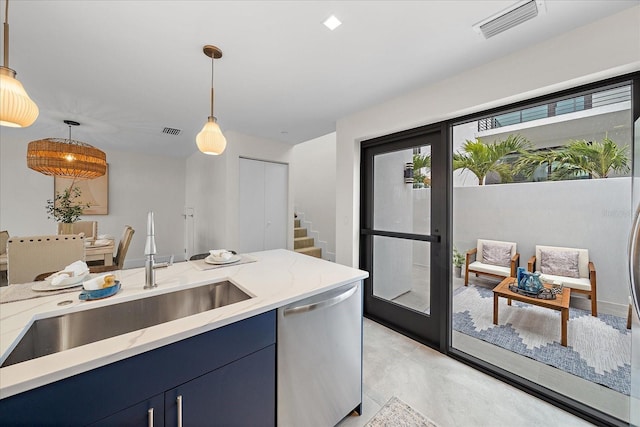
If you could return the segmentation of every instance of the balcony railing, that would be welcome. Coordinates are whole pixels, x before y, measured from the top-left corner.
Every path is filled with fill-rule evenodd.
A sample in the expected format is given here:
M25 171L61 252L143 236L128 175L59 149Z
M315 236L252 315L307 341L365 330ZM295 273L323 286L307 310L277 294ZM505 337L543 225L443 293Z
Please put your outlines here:
M598 92L591 93L577 97L557 101L547 104L513 112L485 118L478 120L478 131L484 131L517 124L561 115L596 108L628 101L631 99L631 94L630 85Z

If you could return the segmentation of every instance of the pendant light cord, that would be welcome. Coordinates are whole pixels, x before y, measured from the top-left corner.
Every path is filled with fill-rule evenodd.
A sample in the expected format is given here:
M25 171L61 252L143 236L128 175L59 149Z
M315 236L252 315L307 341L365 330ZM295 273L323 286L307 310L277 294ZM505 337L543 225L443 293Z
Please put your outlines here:
M211 59L211 69L212 67L211 76L211 112L210 116L213 117L214 113L214 54L212 54Z
M8 12L8 8L9 0L6 0L5 5L5 20L3 25L4 29L4 43L3 62L3 66L9 68L9 52L8 48L9 44L9 35Z

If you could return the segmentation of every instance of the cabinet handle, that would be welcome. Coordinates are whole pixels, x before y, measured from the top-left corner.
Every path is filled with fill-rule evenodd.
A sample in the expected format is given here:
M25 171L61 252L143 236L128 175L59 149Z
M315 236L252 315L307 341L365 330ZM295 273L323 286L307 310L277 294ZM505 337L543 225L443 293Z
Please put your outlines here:
M178 427L182 427L183 426L182 419L182 397L183 396L179 395L176 400L177 402L177 425Z
M154 423L153 417L154 411L153 407L148 410L148 427L153 427Z

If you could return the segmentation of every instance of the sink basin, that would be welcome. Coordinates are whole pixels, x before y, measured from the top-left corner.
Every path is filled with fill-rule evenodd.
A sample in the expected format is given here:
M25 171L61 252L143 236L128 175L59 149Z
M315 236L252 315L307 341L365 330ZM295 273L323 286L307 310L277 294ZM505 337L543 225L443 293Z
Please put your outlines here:
M252 298L230 281L222 281L196 287L120 303L38 320L33 323L15 348L0 367L4 367L43 356L156 325L246 300Z

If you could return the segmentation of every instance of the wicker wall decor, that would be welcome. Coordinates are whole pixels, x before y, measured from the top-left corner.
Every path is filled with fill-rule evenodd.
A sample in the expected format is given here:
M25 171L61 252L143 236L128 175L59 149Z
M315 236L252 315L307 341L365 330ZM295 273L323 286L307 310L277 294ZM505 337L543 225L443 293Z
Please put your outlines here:
M28 144L27 157L27 167L47 175L54 176L76 178L96 178L104 175L107 167L106 155L103 151L83 142L71 139L71 126L76 126L80 124L69 120L63 121L69 125L69 139L55 138L49 138L33 141Z

